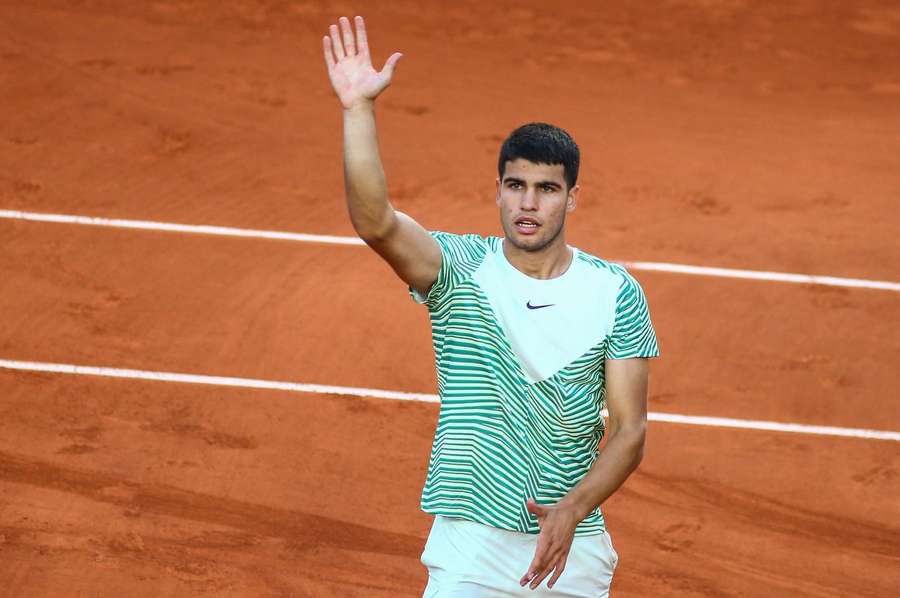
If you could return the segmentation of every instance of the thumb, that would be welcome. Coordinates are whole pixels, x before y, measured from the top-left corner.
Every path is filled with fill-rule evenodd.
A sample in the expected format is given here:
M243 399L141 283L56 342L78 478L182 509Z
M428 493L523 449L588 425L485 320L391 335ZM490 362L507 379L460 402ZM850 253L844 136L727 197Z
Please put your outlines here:
M401 53L393 53L387 60L383 68L379 73L388 77L388 79L392 78L395 68L400 59L404 55Z
M526 507L529 512L537 516L542 516L546 514L547 508L543 506L537 504L534 500L529 498L526 503Z

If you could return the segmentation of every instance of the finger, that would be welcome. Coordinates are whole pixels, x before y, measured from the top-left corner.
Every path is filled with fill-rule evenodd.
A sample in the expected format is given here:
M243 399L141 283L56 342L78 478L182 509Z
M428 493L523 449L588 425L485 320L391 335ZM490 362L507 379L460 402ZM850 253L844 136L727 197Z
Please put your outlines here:
M356 16L355 18L357 45L357 51L359 54L368 55L369 50L364 20L362 16Z
M532 580L544 567L545 555L546 551L543 546L539 542L533 559L527 570L526 574L520 579L520 585L523 586Z
M552 570L552 566L548 566L540 571L534 576L532 578L529 584L529 588L533 590L537 588L546 577L550 574Z
M340 17L339 21L346 55L351 57L356 55L354 36L349 20L345 17Z
M338 27L333 24L329 27L329 31L332 47L337 61L342 60L345 56L344 48L338 33Z
M552 588L560 577L564 570L567 562L567 554L562 557L562 558L560 563L556 567L553 575L549 581L547 585L548 589L552 589Z
M537 561L537 557L536 557L529 566L526 573L522 577L519 582L520 586L524 586L533 580L536 576L538 571L542 570L543 566L541 562Z
M400 59L403 55L400 53L393 53L387 60L383 68L379 73L388 77L388 79L392 78L396 65Z
M544 579L548 577L554 570L557 565L558 567L558 562L559 561L555 560L542 569L532 580L529 587L533 590L540 586Z
M332 70L335 66L335 60L334 55L332 50L332 46L330 37L324 35L323 40L323 48L325 60L329 70Z

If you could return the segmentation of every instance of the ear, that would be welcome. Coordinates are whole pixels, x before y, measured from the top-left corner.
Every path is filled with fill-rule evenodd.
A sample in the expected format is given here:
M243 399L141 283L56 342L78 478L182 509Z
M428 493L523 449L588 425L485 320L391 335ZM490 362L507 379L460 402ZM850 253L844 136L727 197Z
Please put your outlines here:
M569 213L576 209L578 196L580 188L577 184L568 191L566 205L566 212Z
M498 207L500 206L501 200L501 180L499 177L495 179L496 185L496 193L495 200Z

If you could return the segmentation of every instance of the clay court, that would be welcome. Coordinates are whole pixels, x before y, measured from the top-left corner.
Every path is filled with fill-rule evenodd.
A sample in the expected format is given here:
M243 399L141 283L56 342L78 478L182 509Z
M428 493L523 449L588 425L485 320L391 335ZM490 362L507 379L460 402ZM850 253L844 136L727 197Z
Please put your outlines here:
M371 250L332 239L266 238L36 221L26 214L52 214L353 237L342 195L340 112L322 62L321 37L339 15L364 14L377 65L395 50L404 52L394 83L377 104L381 142L392 202L431 229L501 235L494 198L497 152L504 135L522 123L542 119L570 130L582 148L581 204L569 220L568 243L606 259L824 276L889 283L878 288L631 269L646 290L663 357L652 364L648 441L643 464L603 509L620 559L611 594L620 597L894 597L900 568L900 167L900 5L889 0L756 2L725 0L583 3L398 1L389 3L188 0L133 3L86 1L4 3L0 20L0 430L0 595L14 597L214 596L419 597L427 578L419 558L432 519L418 509L438 407L427 313ZM73 372L59 364L136 370L129 378ZM159 372L230 378L210 380L148 379ZM732 427L702 418L733 418Z

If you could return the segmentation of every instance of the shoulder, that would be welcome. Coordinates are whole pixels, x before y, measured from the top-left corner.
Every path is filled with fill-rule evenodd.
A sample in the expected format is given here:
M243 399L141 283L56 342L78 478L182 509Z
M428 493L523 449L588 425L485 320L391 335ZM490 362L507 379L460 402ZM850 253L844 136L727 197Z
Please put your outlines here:
M496 250L500 240L494 237L485 237L475 234L457 234L440 231L428 231L438 244L442 254L442 262L438 277L439 289L447 290L470 278ZM443 293L439 290L438 295Z
M491 248L495 237L485 237L475 234L460 234L443 231L430 230L429 233L436 241L443 246L460 249L484 249Z
M487 253L495 251L500 239L493 237L485 237L475 234L458 234L441 231L429 231L430 235L437 241L445 257L455 262L465 262L483 259Z
M577 255L578 262L585 266L595 275L604 278L609 283L620 289L624 287L635 287L640 288L639 284L623 265L619 263L608 261L583 251L579 249Z

